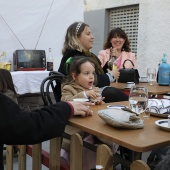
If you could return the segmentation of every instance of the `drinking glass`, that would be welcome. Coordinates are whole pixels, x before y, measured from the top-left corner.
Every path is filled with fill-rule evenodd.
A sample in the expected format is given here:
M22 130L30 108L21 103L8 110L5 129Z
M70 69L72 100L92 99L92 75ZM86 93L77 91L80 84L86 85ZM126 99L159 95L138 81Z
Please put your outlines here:
M110 70L114 70L117 69L117 60L115 56L112 56L108 62L108 67ZM117 78L116 80L116 84L118 82Z
M155 81L156 75L156 68L147 68L147 76L149 84L149 85L153 85L153 81Z
M111 57L107 64L108 64L108 67L111 71L112 70L114 65L115 65L116 59L116 57L115 56L111 56Z
M140 114L142 114L142 117L145 118L149 118L150 115L149 112L145 112L147 108L148 102L148 91L146 87L135 86L131 87L131 88L129 96L129 105L131 110L139 115Z

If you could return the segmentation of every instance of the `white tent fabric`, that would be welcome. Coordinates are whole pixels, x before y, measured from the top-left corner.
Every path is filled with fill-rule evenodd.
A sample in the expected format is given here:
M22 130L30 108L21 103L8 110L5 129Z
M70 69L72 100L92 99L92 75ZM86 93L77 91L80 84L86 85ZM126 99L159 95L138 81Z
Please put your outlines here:
M32 0L28 1L20 0L0 0L1 11L0 12L0 55L5 50L7 58L13 61L13 52L18 49L30 49L45 50L48 56L48 49L51 48L54 59L54 70L57 70L62 56L61 52L66 31L69 25L76 21L84 21L84 5L83 7L84 1L82 0L61 0L63 1L55 0Z

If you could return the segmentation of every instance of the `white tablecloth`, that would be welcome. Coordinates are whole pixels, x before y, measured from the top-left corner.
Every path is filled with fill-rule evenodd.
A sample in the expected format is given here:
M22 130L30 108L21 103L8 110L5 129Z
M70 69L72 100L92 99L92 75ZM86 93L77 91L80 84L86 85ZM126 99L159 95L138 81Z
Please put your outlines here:
M40 87L42 80L46 78L47 76L48 78L49 72L50 71L13 71L15 72L11 72L11 73L13 80L14 84L16 87L17 94L22 95L22 94L31 93L40 93Z

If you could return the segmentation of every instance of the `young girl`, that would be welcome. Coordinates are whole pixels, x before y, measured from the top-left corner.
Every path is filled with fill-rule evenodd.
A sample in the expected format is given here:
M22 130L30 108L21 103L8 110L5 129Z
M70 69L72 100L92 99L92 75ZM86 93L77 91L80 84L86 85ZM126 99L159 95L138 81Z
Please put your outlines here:
M14 84L13 83L12 77L10 72L8 70L4 69L0 69L0 92L4 94L13 100L14 102L18 103L17 100L17 95ZM4 169L3 162L3 144L0 144L0 169L2 170Z
M61 100L64 101L70 101L76 98L85 98L89 100L90 101L95 102L95 104L102 104L102 100L105 99L100 97L100 89L94 86L96 82L96 70L94 62L88 57L82 56L76 56L71 59L69 66L67 69L69 68L68 72L69 74L67 78L63 84L62 85L62 96ZM95 165L95 152L91 151L91 150L84 148L83 155L84 158L83 163L83 168L84 170L93 168ZM89 143L93 144L97 143L95 141L95 137L76 128L67 125L65 129L65 132L71 135L71 134L78 133L82 136L83 140ZM61 156L62 157L63 157L69 162L68 152L62 149Z
M76 98L85 98L93 102L95 101L96 104L101 104L104 98L101 98L100 94L100 90L99 88L94 86L95 83L97 82L96 77L96 70L94 62L89 58L84 56L77 56L73 58L72 57L69 67L69 73L68 77L64 83L62 85L62 96L61 100L64 101L68 101L72 100Z

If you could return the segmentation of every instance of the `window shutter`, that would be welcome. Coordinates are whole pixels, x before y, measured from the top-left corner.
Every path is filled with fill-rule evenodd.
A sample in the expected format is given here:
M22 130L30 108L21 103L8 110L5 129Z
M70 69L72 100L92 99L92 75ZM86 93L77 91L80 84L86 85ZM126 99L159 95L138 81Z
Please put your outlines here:
M119 27L123 29L127 34L130 41L130 43L131 51L137 55L137 44L138 32L138 28L139 10L139 5L134 5L132 6L128 6L116 8L112 8L110 11L110 24L109 28L110 30L114 28Z

